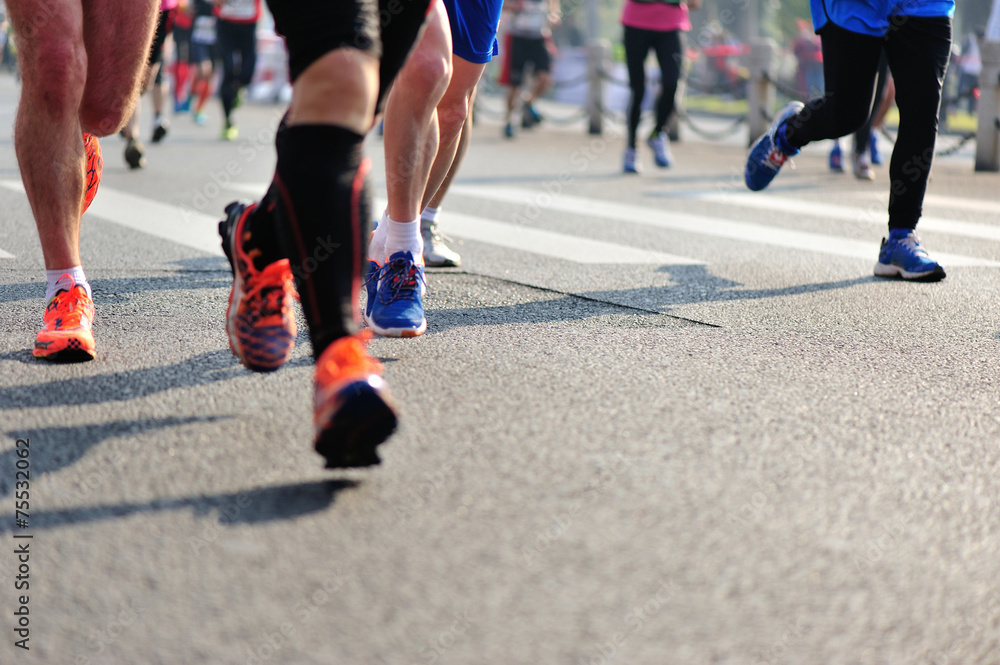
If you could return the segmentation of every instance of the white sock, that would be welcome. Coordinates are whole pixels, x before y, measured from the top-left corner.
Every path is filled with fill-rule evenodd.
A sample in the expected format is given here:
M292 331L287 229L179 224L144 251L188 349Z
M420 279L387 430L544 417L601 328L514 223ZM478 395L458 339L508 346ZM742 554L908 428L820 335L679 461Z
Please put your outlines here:
M85 276L82 266L78 265L70 268L55 270L46 270L46 302L56 295L57 291L62 290L68 290L69 283L68 280L59 281L64 275L68 275L72 278L76 285L81 286L86 290L88 297L92 297L92 290Z
M440 212L440 208L433 208L427 205L421 214L421 219L433 223L437 222L438 216Z
M411 253L416 263L422 263L423 249L423 242L420 232L419 218L411 221L401 222L386 218L387 236L384 247L384 255L386 259L396 253L402 251L407 251Z
M385 252L385 245L388 234L389 222L388 212L384 211L371 237L368 247L368 256L370 261L374 261L380 265L384 262Z

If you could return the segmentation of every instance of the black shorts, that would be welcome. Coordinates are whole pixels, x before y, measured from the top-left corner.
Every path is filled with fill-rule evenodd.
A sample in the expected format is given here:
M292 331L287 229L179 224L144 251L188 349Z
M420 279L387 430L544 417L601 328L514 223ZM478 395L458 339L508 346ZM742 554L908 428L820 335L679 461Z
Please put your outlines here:
M522 85L527 64L532 63L534 72L549 72L551 68L551 57L546 45L544 38L521 37L516 35L511 37L510 48L510 63L509 80L511 86L518 87Z
M189 63L193 65L198 65L206 62L211 63L216 60L216 48L215 44L207 44L194 42L192 41L189 46Z
M153 66L162 62L164 46L166 39L172 28L173 18L175 9L160 11L152 44L148 61L149 66ZM160 74L158 72L157 79L159 83Z
M419 35L432 0L328 0L317 2L306 2L302 0L267 0L268 6L274 17L276 32L284 37L289 55L290 80L294 83L300 74L314 62L333 50L344 47L352 47L370 53L380 59L380 87L377 108L381 107L392 81L403 65Z

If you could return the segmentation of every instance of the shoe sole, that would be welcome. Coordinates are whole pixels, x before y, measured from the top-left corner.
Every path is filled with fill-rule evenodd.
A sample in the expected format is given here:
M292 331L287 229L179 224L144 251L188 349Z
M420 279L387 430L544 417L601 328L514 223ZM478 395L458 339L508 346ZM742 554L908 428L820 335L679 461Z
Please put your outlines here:
M48 351L47 348L41 349L36 345L32 352L34 357L52 362L65 363L73 363L90 361L96 359L96 351L93 345L88 345L75 337L66 341L66 345L59 349L54 351Z
M888 278L899 278L906 281L929 282L935 282L940 281L947 276L941 265L930 271L919 273L908 272L897 266L884 264L877 262L875 266L874 273L876 276Z
M426 267L460 267L461 263L460 261L454 261L446 259L439 261L433 261L424 256L424 262Z
M325 458L327 469L367 467L380 464L381 460L375 449L395 431L398 421L394 407L383 393L375 389L366 381L359 381L345 387L340 393L351 392L326 428L318 436L314 445L316 452Z
M364 317L365 322L372 331L381 336L399 338L410 338L422 335L427 330L427 322L425 317L417 328L410 327L402 328L383 328L375 324L371 316L366 313Z
M146 163L143 153L137 150L131 149L130 150L126 150L125 159L129 167L134 170L144 168Z

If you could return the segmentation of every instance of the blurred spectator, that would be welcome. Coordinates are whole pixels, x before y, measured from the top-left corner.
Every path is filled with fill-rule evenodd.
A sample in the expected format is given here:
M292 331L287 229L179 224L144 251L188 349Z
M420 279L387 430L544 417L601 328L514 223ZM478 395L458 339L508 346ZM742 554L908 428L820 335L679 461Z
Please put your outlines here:
M673 3L626 0L621 21L624 27L624 41L631 94L628 116L628 134L623 169L624 173L639 173L641 169L636 152L637 134L646 84L645 63L650 50L655 52L661 74L660 94L655 105L655 122L646 144L653 150L655 163L662 168L670 167L672 161L668 137L663 130L675 107L675 99L683 58L682 33L691 30L688 8L698 9L701 0Z
M12 46L9 21L7 15L6 2L0 0L0 66L9 71L15 71L16 67L16 58Z
M194 69L191 85L185 106L193 111L193 118L196 124L203 125L207 123L207 117L204 111L205 105L212 91L213 67L216 53L217 23L214 14L214 6L212 0L193 0L193 23L190 47L189 46L190 64Z
M749 50L717 21L713 21L707 25L703 34L707 36L709 42L701 48L703 54L709 62L709 71L707 84L718 93L729 94L738 98L745 97L745 79L740 68L740 58Z
M820 38L813 31L809 21L802 19L797 19L796 23L798 32L793 44L793 50L797 63L797 85L799 92L799 97L803 99L810 99L823 93L823 77L822 50Z
M507 18L509 41L509 65L504 135L508 138L514 138L513 114L519 100L522 105L522 128L531 128L543 119L533 106L533 102L547 90L551 81L551 64L555 49L550 28L559 23L559 0L514 0L504 7L510 12ZM527 94L521 95L521 89L530 68L535 79Z
M181 0L178 5L173 24L174 57L172 67L174 114L180 113L189 111L189 106L186 106L190 73L190 44L193 25L193 8L190 0Z
M960 47L960 53L956 59L956 64L959 74L959 78L955 104L956 108L961 105L962 100L966 100L968 113L975 114L979 79L982 68L979 43L984 35L984 29L980 28L973 32L969 32Z
M260 0L216 0L216 27L218 55L222 63L223 73L219 94L224 113L224 123L221 137L225 140L235 140L239 134L232 116L234 110L242 104L247 88L252 81L256 60L256 26L261 14Z
M169 122L163 117L165 94L165 85L162 73L164 45L172 29L173 18L177 10L178 0L160 0L157 22L147 61L146 80L146 87L143 92L150 91L154 109L154 127L152 142L158 142L166 136ZM126 162L132 170L145 167L145 147L139 138L140 116L140 105L136 104L128 122L122 130L122 135L127 141L124 156Z

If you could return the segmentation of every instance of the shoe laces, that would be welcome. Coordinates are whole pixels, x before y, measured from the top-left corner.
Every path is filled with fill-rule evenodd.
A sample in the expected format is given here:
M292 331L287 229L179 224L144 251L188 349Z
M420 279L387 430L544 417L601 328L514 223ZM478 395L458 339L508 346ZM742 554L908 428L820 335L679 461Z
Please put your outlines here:
M262 271L258 272L251 269L245 280L245 299L252 313L261 319L273 316L285 316L288 303L287 299L294 291L292 273L279 261L269 265Z
M895 242L901 247L913 254L927 257L927 253L920 244L919 237L914 233L912 232L901 238L895 239Z
M82 287L74 286L67 290L60 290L49 302L46 308L45 317L47 323L51 322L55 329L69 329L81 327L84 315L88 313L89 298Z
M369 276L369 280L376 279L378 297L385 305L400 299L415 299L417 291L422 284L426 288L425 277L413 261L403 258L398 258L386 263Z

